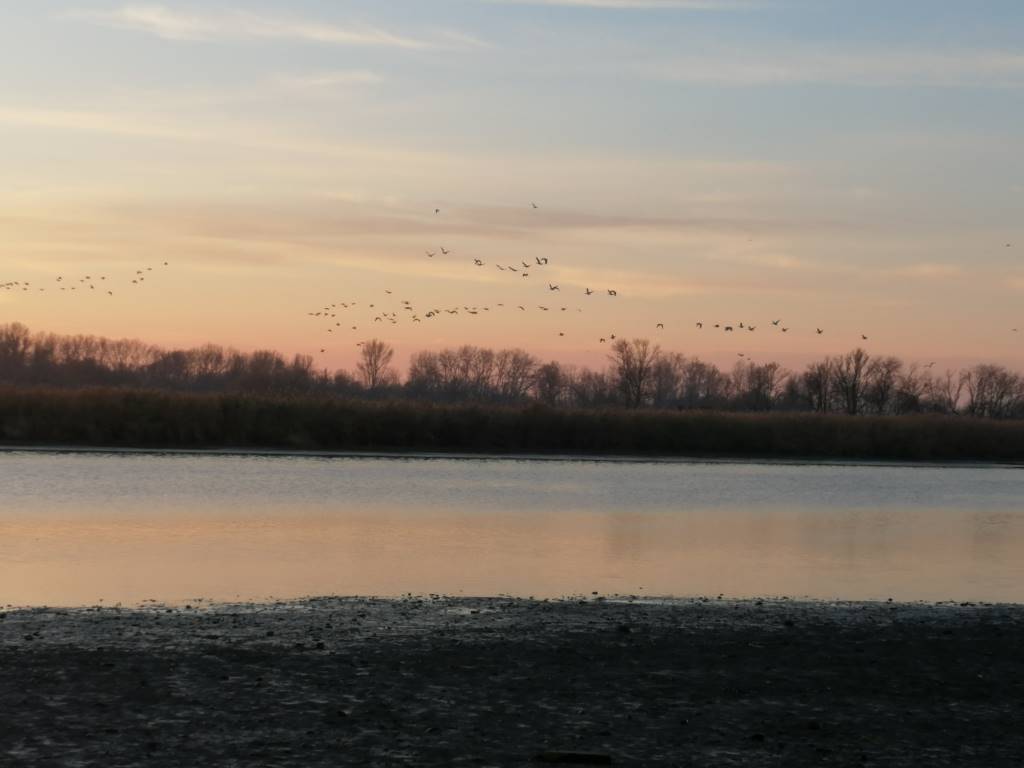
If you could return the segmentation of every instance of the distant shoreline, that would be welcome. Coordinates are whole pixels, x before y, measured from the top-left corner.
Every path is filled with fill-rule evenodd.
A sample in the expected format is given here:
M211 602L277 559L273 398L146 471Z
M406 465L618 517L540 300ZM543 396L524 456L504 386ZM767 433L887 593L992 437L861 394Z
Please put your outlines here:
M0 388L0 447L63 450L147 450L169 452L201 451L236 454L468 458L508 458L635 461L639 460L847 462L974 463L1012 465L1024 463L1024 421L933 415L899 416L855 416L778 412L756 413L623 409L569 409L536 405L434 404L405 400L351 400L332 397L266 397L235 394L191 394L146 390L97 389L77 390Z
M213 448L161 448L151 447L67 445L0 445L0 455L21 453L44 454L87 454L91 455L213 457L339 459L415 460L429 461L540 462L690 465L754 465L941 469L946 468L961 468L1024 469L1024 462L971 460L839 459L814 457L718 456L670 456L518 453L510 454L488 453L411 451L343 451L217 447Z

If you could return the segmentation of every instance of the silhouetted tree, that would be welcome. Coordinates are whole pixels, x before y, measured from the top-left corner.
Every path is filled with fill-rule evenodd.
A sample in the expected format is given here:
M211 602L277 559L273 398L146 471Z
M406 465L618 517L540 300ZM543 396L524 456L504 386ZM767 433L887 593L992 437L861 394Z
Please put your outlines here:
M364 387L369 391L376 391L397 381L397 375L390 366L394 353L393 347L380 340L373 339L364 343L361 349L361 358L357 366Z
M617 388L621 394L625 405L632 408L639 408L651 394L654 368L660 356L660 348L646 339L636 339L632 341L618 340L613 344L610 356Z

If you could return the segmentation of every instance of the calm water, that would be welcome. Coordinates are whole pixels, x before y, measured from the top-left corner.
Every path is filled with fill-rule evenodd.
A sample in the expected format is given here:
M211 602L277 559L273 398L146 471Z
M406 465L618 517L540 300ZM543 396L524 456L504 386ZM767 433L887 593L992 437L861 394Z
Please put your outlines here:
M1024 602L1024 471L1011 468L945 468L717 463L635 463L552 461L0 453L0 604L71 605L122 602L284 598L318 594L398 595L406 592L481 595L559 596L578 593L661 595L783 595L825 598L966 599Z

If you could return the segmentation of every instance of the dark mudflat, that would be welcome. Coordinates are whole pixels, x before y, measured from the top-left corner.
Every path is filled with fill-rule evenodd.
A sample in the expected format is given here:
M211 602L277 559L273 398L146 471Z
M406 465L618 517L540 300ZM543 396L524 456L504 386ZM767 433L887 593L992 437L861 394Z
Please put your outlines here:
M328 599L267 606L225 606L201 610L9 610L0 622L0 766L158 766L516 765L565 764L657 765L772 766L1021 766L1024 757L1024 607L701 601L653 603L444 599L399 601Z

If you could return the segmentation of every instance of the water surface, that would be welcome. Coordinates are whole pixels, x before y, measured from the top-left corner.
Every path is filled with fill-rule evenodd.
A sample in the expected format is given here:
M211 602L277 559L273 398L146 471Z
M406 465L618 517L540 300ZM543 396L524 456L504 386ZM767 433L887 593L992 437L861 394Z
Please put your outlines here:
M802 596L831 599L978 600L1024 602L1024 472L1015 468L737 463L673 463L137 454L0 453L0 604L73 605L122 602L289 598L322 594L397 595L409 592L478 595L561 596L571 594Z

